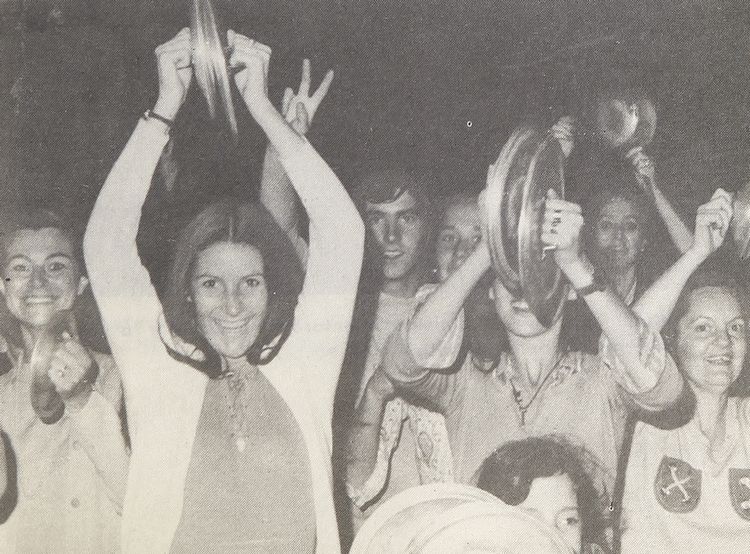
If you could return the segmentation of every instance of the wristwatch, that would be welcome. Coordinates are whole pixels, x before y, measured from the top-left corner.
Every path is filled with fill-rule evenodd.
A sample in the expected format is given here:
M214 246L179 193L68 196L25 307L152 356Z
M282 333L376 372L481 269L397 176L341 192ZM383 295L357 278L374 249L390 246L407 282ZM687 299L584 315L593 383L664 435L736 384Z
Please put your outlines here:
M598 269L594 271L592 278L592 283L583 287L574 289L579 297L584 297L595 292L604 292L607 288L607 282L605 276Z

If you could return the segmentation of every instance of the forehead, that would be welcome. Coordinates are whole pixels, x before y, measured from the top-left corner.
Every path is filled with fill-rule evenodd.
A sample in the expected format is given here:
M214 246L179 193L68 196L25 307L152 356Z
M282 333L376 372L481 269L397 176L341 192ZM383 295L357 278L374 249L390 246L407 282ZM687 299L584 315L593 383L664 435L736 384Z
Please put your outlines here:
M700 317L709 317L716 320L731 321L743 316L740 303L736 296L729 290L723 287L707 286L692 291L689 298L689 304L687 314L683 317L683 321L693 319Z
M205 273L217 276L229 276L237 274L244 275L263 273L264 269L264 264L261 252L254 246L244 243L219 242L215 243L200 251L196 256L194 272L196 275Z
M562 507L577 506L577 497L575 491L573 482L567 474L560 474L547 477L538 477L533 480L530 488L528 497L522 504L526 508L535 507L540 507L548 510L553 506Z
M444 213L442 224L444 227L455 226L453 227L464 226L471 226L480 227L480 222L479 211L476 203L472 203L468 201L463 201L448 205Z
M416 201L412 194L407 190L392 202L376 203L366 202L366 211L371 212L389 213L393 214L409 210L412 210L416 208Z
M630 200L618 197L613 197L606 202L602 207L600 211L600 217L606 217L618 219L633 218L637 218L637 211L634 203Z
M74 249L70 239L63 231L57 228L43 228L41 229L24 229L13 232L5 244L7 258L18 256L25 256L34 259L39 258L43 259L53 254L64 254L74 258Z

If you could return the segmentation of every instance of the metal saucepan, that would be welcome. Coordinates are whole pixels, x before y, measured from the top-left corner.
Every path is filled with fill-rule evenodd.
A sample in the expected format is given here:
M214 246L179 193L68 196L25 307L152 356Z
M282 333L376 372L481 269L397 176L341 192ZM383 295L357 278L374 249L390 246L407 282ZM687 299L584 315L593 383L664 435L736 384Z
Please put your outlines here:
M539 321L549 327L559 315L567 292L567 286L558 267L551 256L546 256L541 234L546 193L551 189L564 199L563 155L558 142L549 133L530 126L522 126L515 130L503 148L496 162L489 168L485 202L486 235L494 268L503 285L515 296L524 298Z

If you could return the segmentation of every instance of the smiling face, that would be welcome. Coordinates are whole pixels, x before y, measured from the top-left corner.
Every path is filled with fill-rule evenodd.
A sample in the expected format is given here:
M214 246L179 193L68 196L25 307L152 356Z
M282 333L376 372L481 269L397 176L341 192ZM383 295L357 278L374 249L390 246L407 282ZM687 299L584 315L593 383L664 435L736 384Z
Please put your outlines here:
M220 242L211 245L198 253L194 263L191 285L191 297L195 307L195 313L198 329L216 352L225 359L235 359L243 357L255 341L265 320L268 308L268 291L265 278L263 257L256 247L243 243Z
M621 271L633 267L636 263L645 245L645 239L636 208L631 201L621 198L615 197L605 204L601 210L593 231L594 244L599 258L608 268Z
M558 529L574 552L580 552L582 544L582 527L577 497L573 482L567 474L561 474L548 477L538 477L532 481L527 498L517 506L540 520Z
M88 282L81 274L70 238L58 228L43 228L38 230L26 229L14 232L7 241L2 291L9 311L22 325L30 329L38 329L47 325L55 314L63 310L71 309L77 296L82 293Z
M677 356L681 370L693 388L718 394L724 394L741 373L746 352L746 323L743 317L739 301L729 290L712 285L692 290L689 302L689 309L678 323Z
M383 258L383 274L386 280L396 281L406 279L421 270L420 263L420 257L427 229L426 222L419 212L415 199L407 190L393 202L385 203L366 203L367 223L375 237Z
M459 267L474 250L482 239L481 225L477 203L468 199L461 199L450 204L446 209L439 229L436 248L436 259L438 270L438 278L442 282Z

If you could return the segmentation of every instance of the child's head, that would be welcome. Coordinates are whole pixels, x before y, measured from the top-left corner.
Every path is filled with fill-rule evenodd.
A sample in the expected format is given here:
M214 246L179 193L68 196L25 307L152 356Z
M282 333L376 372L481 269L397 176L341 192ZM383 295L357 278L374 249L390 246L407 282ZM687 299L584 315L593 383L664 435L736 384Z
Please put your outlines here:
M534 437L523 440L508 442L499 448L484 461L479 471L478 487L493 494L507 504L519 507L558 529L574 551L580 552L582 543L597 543L600 530L598 507L598 497L591 478L585 470L583 464L572 448L558 438L548 437Z

